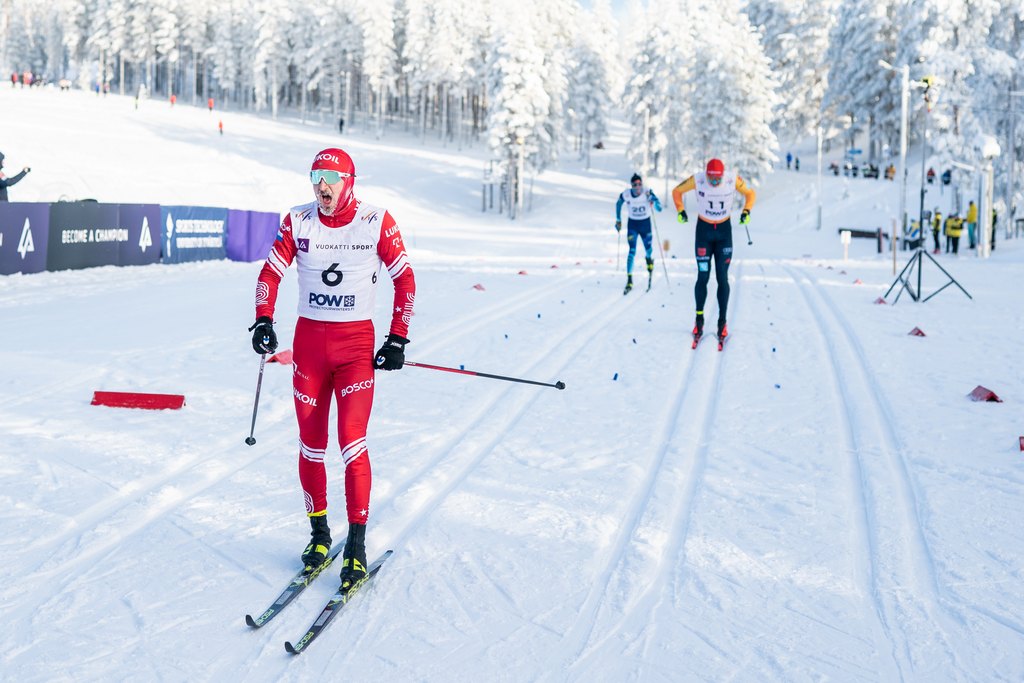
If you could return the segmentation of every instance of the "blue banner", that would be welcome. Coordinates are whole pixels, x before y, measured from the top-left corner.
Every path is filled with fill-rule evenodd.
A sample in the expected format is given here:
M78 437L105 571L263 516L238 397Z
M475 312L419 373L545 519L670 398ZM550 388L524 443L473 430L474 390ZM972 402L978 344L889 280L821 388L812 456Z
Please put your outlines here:
M159 205L127 204L119 204L118 209L118 225L128 231L128 240L119 244L118 265L145 265L159 262L161 252L161 210Z
M48 203L16 203L0 202L0 274L27 273L36 273L46 270L50 208Z
M162 206L160 216L162 231L162 244L163 262L168 263L177 263L204 260L226 259L225 236L228 210L223 208L184 206Z

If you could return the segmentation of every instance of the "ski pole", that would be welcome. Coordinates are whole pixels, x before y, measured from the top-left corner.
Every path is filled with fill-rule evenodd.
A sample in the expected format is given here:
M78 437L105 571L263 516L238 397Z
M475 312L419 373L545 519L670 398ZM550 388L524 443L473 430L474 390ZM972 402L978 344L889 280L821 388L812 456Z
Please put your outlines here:
M669 285L669 278L662 245L659 232L658 232L656 220L654 215L653 204L651 210L651 217L655 232L655 237L658 243L660 253L666 279L666 284ZM671 295L671 289L669 286L669 291Z
M495 379L513 382L522 383L555 388L561 390L565 390L565 385L561 380L554 383L548 383L487 373L447 367L409 361L404 361L405 365L461 374Z
M749 228L748 224L744 222L744 225L748 239L748 246L752 245L752 241L750 237Z
M616 266L616 272L618 272L620 262L621 242L621 229L617 231L617 235Z
M266 353L261 354L261 359L257 385L252 416L252 420L250 434L245 440L245 443L250 446L254 445L256 441L253 435L257 413L262 381L266 360Z

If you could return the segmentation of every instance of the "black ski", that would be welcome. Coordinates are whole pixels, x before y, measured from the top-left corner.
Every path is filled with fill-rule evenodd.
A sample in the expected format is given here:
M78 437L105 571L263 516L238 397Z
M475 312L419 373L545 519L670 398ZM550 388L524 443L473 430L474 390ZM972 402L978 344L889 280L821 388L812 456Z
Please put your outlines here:
M300 654L320 633L333 619L356 593L360 591L378 572L386 559L392 555L393 551L389 550L372 563L368 569L366 577L360 582L351 588L345 591L339 588L325 606L318 617L303 636L293 645L290 641L286 641L285 646L286 651L294 655Z
M251 615L246 614L246 623L253 628L259 628L272 619L287 605L292 601L315 579L332 564L344 547L344 542L334 548L322 564L316 569L308 574L303 570L298 572L281 594L260 616L254 619Z

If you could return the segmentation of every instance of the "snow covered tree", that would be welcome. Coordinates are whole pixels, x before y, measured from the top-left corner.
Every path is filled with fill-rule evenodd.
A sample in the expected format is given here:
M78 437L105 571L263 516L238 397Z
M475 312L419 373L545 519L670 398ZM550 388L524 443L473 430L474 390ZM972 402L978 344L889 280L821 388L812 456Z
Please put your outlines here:
M498 32L488 68L488 97L489 105L487 127L489 145L494 155L505 167L515 199L514 204L521 208L524 172L528 170L542 170L551 160L549 156L552 141L548 121L551 104L544 80L544 58L533 39L529 24L521 21L512 21L510 16L509 21L495 22Z
M361 65L376 105L368 101L368 112L375 108L378 122L377 129L378 138L383 132L386 100L394 84L397 73L397 57L394 41L394 0L375 0L371 2L365 1L356 5L356 16L363 35L363 48L361 58Z
M777 86L759 39L736 0L718 0L712 8L708 0L692 0L682 4L667 1L664 7L653 3L649 14L658 21L648 25L646 44L633 60L633 75L624 94L633 131L630 154L639 168L647 158L652 165L656 157L666 156L665 166L670 173L693 169L710 157L721 157L727 164L755 180L770 169L779 143L771 128L773 110L778 101Z
M590 11L583 15L579 23L579 32L587 37L589 43L601 60L608 88L607 94L612 101L618 101L621 97L625 84L626 66L623 62L623 38L618 24L612 12L610 0L593 0Z
M746 11L752 24L760 35L765 54L770 59L772 72L778 81L780 101L776 109L776 131L796 138L811 133L819 123L822 100L825 93L830 60L825 59L830 42L830 30L833 25L837 0L747 0ZM858 55L853 59L841 60L864 63L865 59Z
M581 157L586 158L589 169L590 153L593 145L607 134L607 118L611 108L610 89L605 64L591 40L582 39L573 52L573 66L569 81L568 101L570 117L581 145Z
M636 43L636 52L631 61L631 71L623 94L624 106L632 130L627 156L633 163L633 167L645 175L659 166L666 175L689 167L701 158L702 153L694 148L697 139L687 134L693 132L690 101L695 98L691 79L686 76L693 73L696 56L693 24L683 19L698 10L692 0L679 5L670 2L665 7L653 5L650 14L631 17L634 24L645 39Z
M839 17L831 32L831 42L825 60L830 66L828 74L828 89L821 104L826 124L841 116L849 118L847 145L852 147L853 136L865 131L872 122L880 126L881 137L894 149L898 141L901 110L900 74L880 66L879 59L895 64L896 40L888 0L847 0L839 7Z

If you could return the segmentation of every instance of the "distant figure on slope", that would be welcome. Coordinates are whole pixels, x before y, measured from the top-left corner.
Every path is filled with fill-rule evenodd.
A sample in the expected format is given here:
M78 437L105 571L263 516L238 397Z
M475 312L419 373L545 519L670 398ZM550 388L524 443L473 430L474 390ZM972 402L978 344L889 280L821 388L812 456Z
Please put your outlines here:
M298 471L312 536L301 557L306 573L319 568L328 557L332 541L327 520L327 475L324 463L332 398L337 402L337 432L345 468L345 494L348 528L341 573L342 589L351 590L366 578L365 536L371 489L371 470L365 437L374 395L374 370L401 370L415 293L415 280L397 223L387 210L359 201L354 195L355 169L351 157L339 148L323 149L313 160L310 177L316 201L292 208L286 215L257 281L252 346L258 354L273 353L278 346L273 320L279 285L286 269L295 261L298 273L299 304L293 344L293 394L299 434ZM390 331L383 345L374 353L375 332L372 320L380 267L385 267L394 285Z
M0 152L0 201L8 202L8 193L7 188L19 182L31 169L27 166L23 168L21 172L10 178L6 177L2 171L5 155Z
M638 236L643 240L646 258L646 265L649 276L648 289L649 291L653 274L651 207L660 212L662 208L660 201L651 190L644 190L641 176L635 173L631 179L631 187L620 194L616 203L616 231L622 231L621 210L624 204L627 206L628 219L627 226L627 240L629 247L627 259L627 281L623 294L628 294L633 287L632 272L635 256Z
M967 212L966 219L968 231L969 244L969 248L973 250L976 246L976 234L980 235L977 230L978 216L978 210L977 206L973 200L970 200Z
M698 275L695 288L696 316L693 332L695 348L703 332L704 318L704 307L707 297L711 258L714 257L719 311L717 334L721 344L727 336L726 316L729 297L728 270L732 254L732 238L730 214L736 192L742 193L746 199L740 217L741 224L747 224L756 199L756 194L737 173L727 174L723 162L718 159L710 159L703 173L698 173L686 179L673 189L672 198L678 213L678 221L685 224L688 220L683 197L687 192L696 191L698 200L698 218L695 234L695 253L698 269Z
M954 255L958 254L959 239L962 234L963 226L963 220L954 213L951 217L946 220L946 227L949 243L951 243L951 248Z
M934 242L933 254L940 254L940 243L939 236L940 228L942 225L942 215L938 207L936 207L933 214L932 224L933 244Z

